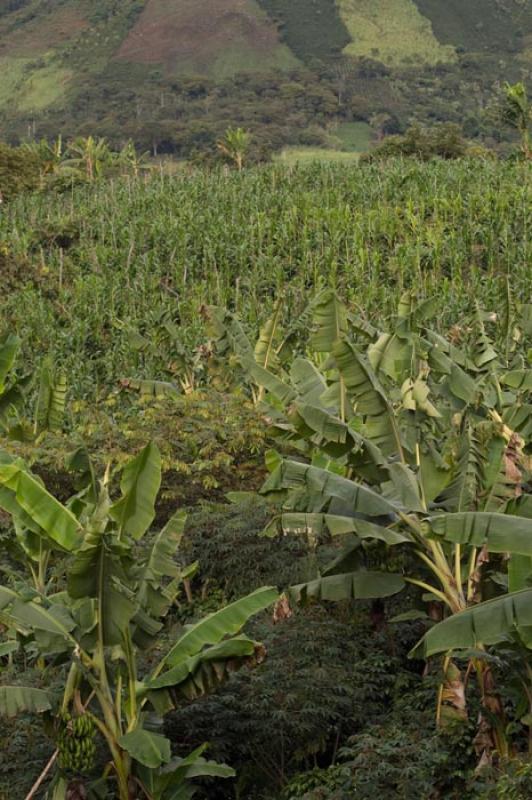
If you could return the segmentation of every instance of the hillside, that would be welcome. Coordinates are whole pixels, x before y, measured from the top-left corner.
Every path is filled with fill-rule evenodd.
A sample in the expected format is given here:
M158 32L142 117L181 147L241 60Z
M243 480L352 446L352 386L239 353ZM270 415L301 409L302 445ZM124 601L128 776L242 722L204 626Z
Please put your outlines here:
M228 124L239 123L258 131L259 144L275 147L288 143L321 145L342 123L369 122L375 134L403 127L413 119L469 121L470 135L493 135L482 113L499 80L529 79L532 72L532 0L350 0L0 0L0 122L4 136L47 135L94 131L118 140L132 136L141 146L184 153L211 143Z

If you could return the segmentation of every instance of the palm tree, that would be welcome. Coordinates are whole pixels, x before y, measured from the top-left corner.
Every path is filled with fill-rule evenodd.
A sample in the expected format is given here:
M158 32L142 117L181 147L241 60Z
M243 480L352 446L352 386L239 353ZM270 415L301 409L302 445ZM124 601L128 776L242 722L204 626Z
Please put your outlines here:
M532 121L532 107L528 98L526 88L522 82L512 85L505 83L505 103L502 112L505 123L518 131L521 137L521 146L525 158L530 158L532 154L530 143L530 124Z
M240 172L243 167L243 163L250 145L251 139L251 134L242 128L230 128L226 130L224 139L218 141L217 145L218 149L229 161L233 162Z

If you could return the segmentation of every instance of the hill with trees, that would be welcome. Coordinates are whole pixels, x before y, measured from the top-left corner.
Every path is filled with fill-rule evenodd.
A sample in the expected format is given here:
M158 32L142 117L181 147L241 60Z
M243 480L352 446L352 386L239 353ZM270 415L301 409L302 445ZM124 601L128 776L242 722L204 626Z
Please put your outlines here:
M290 0L81 0L4 0L0 5L0 129L4 138L19 139L97 134L120 146L129 139L150 150L186 155L215 143L230 124L254 131L258 153L288 144L355 148L360 145L346 133L355 122L367 127L366 138L404 132L411 123L461 122L468 137L498 138L498 128L490 117L490 102L503 80L528 82L532 71L532 3L528 0L450 0Z

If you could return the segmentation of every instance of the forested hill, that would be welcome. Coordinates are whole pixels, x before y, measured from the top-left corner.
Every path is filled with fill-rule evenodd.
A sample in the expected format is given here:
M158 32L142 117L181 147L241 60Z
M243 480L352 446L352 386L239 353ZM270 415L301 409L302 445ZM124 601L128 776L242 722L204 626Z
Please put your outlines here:
M317 145L340 124L366 121L377 134L400 129L412 121L461 121L469 135L493 135L486 108L499 81L529 80L532 73L532 0L0 0L0 123L2 136L96 133L115 139L134 138L139 144L184 154L208 144L229 124L241 124L256 130L259 141L273 148L288 142Z

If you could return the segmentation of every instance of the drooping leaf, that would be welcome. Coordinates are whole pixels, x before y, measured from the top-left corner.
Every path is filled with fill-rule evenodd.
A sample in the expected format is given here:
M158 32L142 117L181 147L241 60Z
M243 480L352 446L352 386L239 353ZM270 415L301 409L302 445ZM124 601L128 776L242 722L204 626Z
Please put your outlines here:
M397 509L393 504L371 489L363 485L329 471L298 462L285 460L275 472L269 477L261 491L266 493L283 489L305 489L310 498L316 498L317 504L323 506L334 497L348 505L351 512L373 517L387 515L396 515Z
M292 363L290 371L290 376L298 396L302 399L304 403L316 406L320 405L320 399L327 387L326 381L314 364L308 360L300 357L295 359Z
M275 308L273 316L267 321L261 329L254 350L254 358L258 365L267 370L274 371L278 368L279 362L276 351L276 343L278 336L278 328L282 304L278 301Z
M507 552L532 556L532 519L513 515L489 512L463 512L431 516L428 521L432 535L442 538L446 541L478 547L486 547L489 551L502 553Z
M347 517L330 514L314 513L283 513L278 520L283 533L304 536L313 541L318 539L325 534L335 537L350 534L354 534L361 539L372 539L384 542L390 546L401 544L411 541L410 537L404 533L372 523L366 520L354 517ZM266 535L274 535L276 530L272 527L268 526Z
M253 356L243 356L240 361L244 369L250 378L257 384L265 389L277 398L283 403L288 403L296 397L295 392L291 387L275 374L257 364Z
M333 347L333 356L339 372L345 384L346 393L353 405L356 414L364 417L364 428L362 433L376 445L386 454L396 453L402 446L394 412L384 390L369 364L355 346L345 340L338 340Z
M185 626L185 632L171 649L163 661L169 666L175 666L188 657L199 653L204 646L217 644L226 637L237 634L250 617L272 605L278 599L278 593L276 589L269 587L263 587L250 594L207 616L195 624Z
M52 708L51 700L48 694L45 690L19 686L6 686L0 686L0 716L15 717L21 712L34 713L42 713L48 711Z
M357 600L381 598L393 595L401 591L405 587L405 583L401 575L390 573L359 570L360 571L322 577L290 588L290 594L298 602L304 602L310 600L339 601L353 599Z
M410 655L415 658L427 658L435 654L456 649L478 648L484 645L493 645L508 639L513 635L523 633L528 641L527 629L532 628L532 589L525 589L472 607L452 616L430 629L412 651Z

